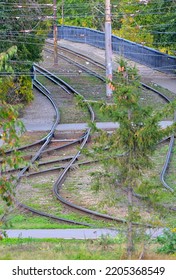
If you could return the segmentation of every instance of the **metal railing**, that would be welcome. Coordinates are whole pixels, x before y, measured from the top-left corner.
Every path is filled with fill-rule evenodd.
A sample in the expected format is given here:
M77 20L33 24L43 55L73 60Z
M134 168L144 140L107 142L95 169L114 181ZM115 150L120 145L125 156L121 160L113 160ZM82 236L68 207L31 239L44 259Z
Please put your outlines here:
M156 50L124 39L114 35L112 35L112 50L116 53L134 61L140 63L157 70L162 72L171 73L176 73L176 57L165 54L160 52ZM82 27L68 26L58 26L58 38L62 39L81 43L85 43L105 50L105 36L104 32ZM52 34L49 35L52 37Z

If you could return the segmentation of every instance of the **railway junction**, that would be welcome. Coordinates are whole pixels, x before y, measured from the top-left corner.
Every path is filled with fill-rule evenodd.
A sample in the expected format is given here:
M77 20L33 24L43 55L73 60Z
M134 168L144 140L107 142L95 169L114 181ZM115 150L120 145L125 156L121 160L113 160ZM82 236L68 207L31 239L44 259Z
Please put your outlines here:
M47 103L38 92L39 88L41 89L40 83L35 82L35 99L25 110L22 120L24 123L27 131L32 132L47 132L54 129L56 134L62 135L62 140L74 143L76 137L79 137L79 141L81 141L81 150L87 141L87 137L89 132L89 128L85 122L69 123L62 123L58 124L58 120L54 124L52 119L55 119L56 111L48 98ZM27 236L39 238L45 237L70 238L86 239L89 238L98 238L103 234L107 234L113 236L117 234L116 231L108 229L94 229L83 229L61 230L57 229L53 230L7 230L7 234L10 237L15 237L19 236L23 238ZM150 82L156 85L162 86L170 91L174 94L176 94L175 75L161 73L145 66L135 63L142 78L142 83ZM89 45L60 40L58 45L68 49L71 49L88 57L90 56L97 60L100 63L104 64L104 51ZM97 122L97 126L108 131L111 131L118 127L118 123L106 122ZM62 176L70 169L70 165L68 164L57 181L57 186L55 190L57 196L62 199L59 193L59 185L62 184ZM53 135L53 131L47 134L46 139L42 139L42 146L40 149L43 153ZM37 71L40 75L45 72L43 67L47 64L47 59L40 64L40 66L36 66ZM173 122L172 120L162 121L161 126L165 127ZM71 160L71 164L74 164L80 155L79 151ZM20 170L18 177L20 180L28 168ZM46 72L50 77L54 80L55 84L60 83L55 77L56 76L51 77L51 74ZM84 70L75 70L77 75L83 75ZM39 156L38 152L32 159L31 163L33 163ZM162 232L162 228L153 234L156 236ZM69 135L73 140L64 139ZM55 72L60 71L60 65L59 65ZM93 114L90 107L89 109L93 119ZM48 61L52 59L48 55ZM114 69L118 66L114 63ZM61 87L67 87L64 83ZM113 60L116 61L115 54ZM21 205L21 207L25 208L25 205ZM72 91L72 88L66 89ZM49 71L50 65L49 63L48 71ZM125 222L122 218L121 222ZM45 54L46 59L48 54ZM86 64L89 64L88 59ZM70 69L70 73L74 73L71 71Z

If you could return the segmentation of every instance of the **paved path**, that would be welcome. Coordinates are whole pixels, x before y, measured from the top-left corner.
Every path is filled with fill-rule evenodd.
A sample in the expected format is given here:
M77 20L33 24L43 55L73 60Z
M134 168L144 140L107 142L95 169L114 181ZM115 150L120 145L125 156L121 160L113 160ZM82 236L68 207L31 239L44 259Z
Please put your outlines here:
M3 142L0 138L0 148L3 144Z
M95 239L100 238L104 236L109 236L107 237L115 238L118 234L118 230L109 229L103 228L105 229L39 229L19 230L7 230L6 233L9 238L49 238L70 239ZM163 233L163 228L159 228L161 229L149 229L145 232L152 237L150 238L155 238Z
M102 229L42 229L38 230L34 229L31 229L27 230L7 230L6 232L8 237L11 238L52 238L71 239L96 239L101 237L102 236L109 236L114 237L118 234L118 230Z
M88 128L88 124L84 123L72 123L68 124L59 124L56 129L56 130L61 131L76 131L85 130ZM32 121L30 122L29 120L27 123L24 121L25 126L27 131L45 131L50 130L51 126L51 125L43 123L44 124L37 124ZM118 123L110 122L98 122L97 124L96 122L97 128L103 129L109 131L111 131L119 127L119 125ZM161 121L160 124L162 128L165 128L173 123L172 121Z

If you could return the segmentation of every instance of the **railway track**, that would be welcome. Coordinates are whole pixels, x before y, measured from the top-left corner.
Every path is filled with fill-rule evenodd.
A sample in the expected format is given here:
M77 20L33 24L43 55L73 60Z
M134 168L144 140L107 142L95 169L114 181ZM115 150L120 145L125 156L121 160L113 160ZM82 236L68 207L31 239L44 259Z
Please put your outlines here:
M60 195L60 190L65 179L69 171L73 167L77 165L76 162L80 156L82 150L86 144L88 140L90 133L90 129L87 130L82 136L75 140L60 146L53 148L48 148L52 141L54 132L59 121L60 117L58 112L57 107L52 98L52 94L37 80L35 80L34 86L48 98L52 104L56 112L55 121L48 135L32 144L23 146L18 149L23 150L36 146L41 145L39 149L31 159L29 164L20 170L17 177L18 181L25 176L36 176L43 173L50 172L56 170L60 170L61 172L53 187L53 191L59 201L63 203L71 208L93 216L99 218L122 223L126 223L126 219L120 219L112 217L108 215L104 215L100 213L81 207L69 202ZM80 150L76 154L64 158L51 161L41 162L38 163L38 167L42 166L46 166L54 163L57 161L61 163L66 162L66 165L62 165L57 167L52 168L48 168L34 172L28 172L30 165L39 159L43 154L68 147L79 143L80 143ZM55 75L43 68L35 64L36 71L41 75L47 77L50 81L59 86L68 94L81 95L66 83ZM46 213L42 211L39 211L17 201L18 206L29 211L38 215L44 216L62 222L86 226L93 226L86 223L82 223L70 220L65 219ZM168 168L173 146L174 138L172 135L169 147L169 151L167 157L166 162L161 173L161 180L164 186L173 193L173 189L169 187L165 181L165 175ZM103 82L105 82L105 78L98 73L95 72L95 68L86 70L86 66L82 67L80 63L76 62L72 59L68 58L62 58L65 60L69 61L78 67L90 74L95 76ZM161 93L144 84L141 84L142 87L152 91L159 95L166 102L170 102L169 98ZM88 108L90 115L91 121L95 120L94 119L94 113L90 105L88 103ZM99 63L97 64L93 61L92 63L96 65L96 68L101 68L101 72L105 67ZM90 66L91 60L92 59L85 57L80 59L88 61ZM79 162L78 164L90 164L90 162ZM72 57L74 54L72 51L71 53ZM12 151L7 151L7 154L11 152ZM48 52L52 53L51 50ZM80 54L78 57L80 58Z
M67 172L67 168L63 173L58 179L54 186L54 191L59 200L68 205L68 201L67 201L62 197L61 196L59 192L62 186L64 176L64 172ZM145 84L141 84L142 87L147 89L155 93L161 97L166 102L170 102L170 100L167 96L156 90L152 88ZM83 210L84 212L84 208L77 206L76 207L77 209L82 211ZM83 69L82 66L80 66L80 63L76 62L76 66L81 67L81 69ZM169 186L165 187L171 191L174 191ZM69 206L74 207L75 207L75 205L70 203L69 202ZM105 79L102 77L101 81L102 80L104 83ZM71 58L71 63L75 64L74 63L73 60ZM91 71L88 68L87 72ZM162 179L164 183L164 176ZM95 75L98 77L99 79L99 75ZM51 49L49 52L52 53ZM171 210L174 210L175 212L175 208ZM78 57L80 58L80 54ZM67 61L69 60L67 57ZM102 68L103 68L102 64L101 67ZM70 49L69 52L70 54ZM90 62L90 59L89 60Z
M91 58L79 53L64 47L59 46L58 49L62 54L59 53L59 57L63 59L65 59L72 64L76 65L76 66L82 70L95 76L103 82L107 81L106 80L104 75L105 71L105 65L92 59ZM172 188L168 185L166 181L166 177L169 167L175 140L175 138L173 134L172 136L163 140L169 140L169 147L165 162L161 171L160 176L160 180L162 184L165 188L171 192L174 192L173 188ZM168 103L172 101L174 97L173 96L169 97L161 92L144 83L141 83L141 85L142 89L150 91L150 92L155 94L161 98L165 103ZM53 48L53 44L47 41L46 45L52 47L49 49L45 48L45 51L50 52L52 55L53 51L51 48ZM174 115L173 120L175 123L176 119L176 115ZM89 65L85 66L85 62L89 61ZM92 69L93 67L93 73L92 71L91 73Z
M66 177L68 172L74 165L77 160L80 156L82 150L86 144L89 138L90 132L90 128L88 128L86 132L78 139L73 142L81 142L80 145L79 150L77 153L70 157L58 160L58 161L67 160L69 161L65 166L61 166L57 168L52 168L38 172L28 173L27 176L39 175L39 173L44 173L60 169L62 170L59 177L56 181L54 185L53 190L59 201L70 207L75 210L75 209L92 216L98 218L104 219L117 222L125 223L126 221L123 219L119 219L106 215L72 204L61 197L59 193L59 188L60 184L62 184ZM32 164L39 159L42 154L47 151L47 147L51 141L54 131L55 127L55 122L51 130L46 138L46 140L43 144L43 138L42 141L42 146L32 158L28 164L28 165L21 169L17 176L17 182L19 182L26 174L31 165ZM61 218L50 214L45 213L44 211L40 211L33 208L16 200L16 204L21 208L31 212L35 214L53 219L59 221L67 223L80 225L83 226L93 226L88 224ZM37 72L46 76L55 83L60 84L61 82L62 87L66 88L67 94L69 90L73 94L78 94L74 89L45 69L37 65L35 65ZM90 114L91 121L95 120L94 119L94 112L89 104L88 107ZM42 87L42 94L44 91L41 84L36 80L34 84L41 92ZM53 101L48 90L44 89L50 97L51 103L52 101L53 106L56 106ZM39 163L39 165L46 165L54 162L50 162L46 161L45 163ZM90 162L83 162L78 164L90 164ZM73 143L69 144L66 144L66 146L72 145ZM58 123L58 117L56 117L57 121ZM39 83L40 87L37 87Z
M80 146L79 150L68 163L63 169L60 175L56 181L53 187L53 191L59 201L66 205L68 207L72 208L72 209L80 211L85 214L88 214L94 217L122 223L126 223L127 222L125 219L121 219L113 217L109 215L102 214L98 212L90 210L72 203L65 199L60 195L60 190L69 170L73 167L75 163L80 156L81 155L81 151L85 146L89 138L90 134L90 129L89 127L85 133L84 132L84 137L82 137L82 142ZM35 65L37 69L37 70L41 75L41 73L48 74L49 79L56 83L56 82L60 81L60 79L51 73L44 69ZM94 121L94 113L90 105L88 103L87 105L90 113L90 117L91 121ZM73 88L69 86L71 90L72 94L76 94L79 95L79 93L74 90L73 89ZM88 164L84 162L79 164ZM64 85L65 87L65 83L64 81ZM137 224L139 223L135 223L133 224Z
M32 159L29 164L25 167L19 172L17 177L18 181L23 177L25 173L28 169L30 164L34 163L42 154L43 153L47 152L51 152L51 150L57 150L54 148L48 149L46 150L47 145L50 143L55 129L56 128L55 124L54 124L49 134L47 135L46 140L42 146ZM36 71L41 74L46 76L54 83L64 88L68 95L69 94L75 94L79 95L79 93L77 92L71 87L60 79L53 75L45 69L37 65L35 65ZM72 221L65 219L64 219L50 215L41 211L39 211L21 203L17 202L20 207L36 214L57 220L80 225L89 226L91 226L89 224ZM80 148L81 151L86 144L89 138L90 132L90 128L87 129L87 130L80 138L61 146L56 149L62 149L69 146L79 142L81 143ZM67 160L71 162L65 166L67 167L63 166L55 169L63 169L62 176L63 178L66 173L77 160L80 155L80 151L79 151L74 155L58 161L65 161ZM44 93L44 88L41 83L40 83L36 80L34 84L34 86ZM94 113L91 107L88 104L88 109L90 113L90 117L93 122L94 119ZM47 97L49 93L49 97L54 107L56 107L56 105L51 97L49 92L48 92L45 87L45 91L47 92ZM35 172L35 174L36 175L40 174L38 173L53 171L53 167L49 170L44 170L39 172ZM44 163L39 163L39 165L43 165L50 164L54 162L55 164L55 161L49 162L48 161ZM58 112L56 115L57 122L57 124L59 120L58 117ZM27 176L31 176L34 175L29 173ZM43 143L43 138L42 141Z
M58 45L58 50L59 50L58 54L58 58L60 58L65 61L66 61L71 64L78 67L79 69L80 70L85 72L99 79L104 82L106 81L104 74L105 68L106 67L102 64L93 59L81 54L66 48L59 46ZM46 42L46 46L49 46L44 48L45 51L51 54L53 54L53 44L48 42Z

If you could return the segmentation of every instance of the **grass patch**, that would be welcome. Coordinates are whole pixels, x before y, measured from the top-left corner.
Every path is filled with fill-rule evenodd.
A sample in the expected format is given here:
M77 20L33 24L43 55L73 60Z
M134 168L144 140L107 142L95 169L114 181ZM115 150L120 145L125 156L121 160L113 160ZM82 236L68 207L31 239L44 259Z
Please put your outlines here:
M102 237L95 240L77 240L47 239L19 239L21 238L13 239L3 239L0 243L0 259L3 260L56 260L118 260L127 259L126 250L126 245L123 238L117 238L119 237L113 239L107 236L108 237ZM158 246L152 242L148 245L146 254L144 255L144 259L157 260L161 259L172 260L176 259L176 255L174 254L169 255L156 253ZM133 259L138 259L142 249L142 244L139 244L136 251L133 255Z
M76 228L81 228L84 226L79 226L75 225L65 224L61 222L56 222L50 219L43 217L33 215L29 213L30 214L17 214L12 216L12 214L9 218L8 226L3 226L4 229L57 229Z
M45 137L48 134L45 132L39 132L35 131L35 132L26 131L22 136L21 138L20 136L20 146L27 145L31 144Z
M51 183L49 182L44 182L42 183L33 183L32 187L38 189L43 189L50 188L51 187Z
M106 246L106 251L104 250L104 246L101 242L93 241L81 241L73 240L75 241L57 240L32 240L28 239L24 240L17 239L13 241L9 240L0 243L0 259L24 259L28 260L33 259L41 259L45 260L48 259L53 260L51 259L66 260L91 260L95 259L99 260L108 259L122 259L123 252L118 243L118 251L115 245ZM115 248L112 251L112 246ZM33 254L30 254L32 250Z

